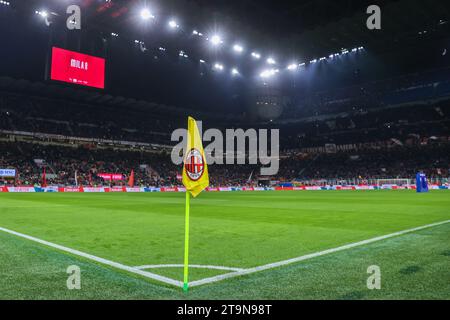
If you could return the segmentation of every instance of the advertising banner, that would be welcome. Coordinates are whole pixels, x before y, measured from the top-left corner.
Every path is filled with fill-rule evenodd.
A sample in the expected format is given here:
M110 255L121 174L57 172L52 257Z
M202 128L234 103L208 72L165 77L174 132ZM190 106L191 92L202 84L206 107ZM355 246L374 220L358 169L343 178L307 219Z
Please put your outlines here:
M0 186L0 192L14 192L18 193L43 192L81 192L92 193L115 192L129 192L133 193L146 192L185 192L185 187L164 187L160 188L152 187L127 187L123 186L107 187L75 187L71 186L67 187L49 186L45 187L35 186ZM377 190L381 189L392 190L401 190L408 189L407 187L394 185L385 185L381 187L369 185L348 185L344 186L336 185L331 186L312 186L290 187L276 187L274 188L268 187L213 187L205 189L209 192L219 192L242 191L246 192L257 191L316 191L339 190ZM435 190L450 190L449 186L430 185L428 189ZM415 190L416 186L410 186L409 190Z
M101 193L105 192L105 188L103 187L84 187L83 190L83 192L90 193Z
M58 187L58 192L83 192L82 188L78 187L60 187L59 189Z
M105 180L110 181L119 181L123 180L124 177L123 174L119 173L101 173L97 174L97 176Z
M19 186L17 187L7 187L8 192L16 193L32 193L36 192L35 188L34 187L24 186Z
M178 190L178 188L174 187L164 187L159 190L162 192L177 192Z
M14 169L0 169L0 177L15 177L16 175L16 170Z

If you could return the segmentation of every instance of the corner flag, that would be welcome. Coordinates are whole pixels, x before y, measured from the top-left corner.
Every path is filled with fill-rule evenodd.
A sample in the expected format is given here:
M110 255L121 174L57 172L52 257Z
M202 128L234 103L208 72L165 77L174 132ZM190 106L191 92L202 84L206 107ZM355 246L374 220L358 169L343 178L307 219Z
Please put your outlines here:
M205 188L209 186L209 174L201 138L199 132L196 122L192 117L188 117L188 129L187 144L184 162L182 180L186 189L195 199Z
M185 151L183 167L182 181L186 189L186 199L185 242L184 269L184 292L188 291L189 241L189 223L190 195L197 197L203 190L209 186L209 179L208 168L202 142L196 121L190 116L188 120L187 145Z

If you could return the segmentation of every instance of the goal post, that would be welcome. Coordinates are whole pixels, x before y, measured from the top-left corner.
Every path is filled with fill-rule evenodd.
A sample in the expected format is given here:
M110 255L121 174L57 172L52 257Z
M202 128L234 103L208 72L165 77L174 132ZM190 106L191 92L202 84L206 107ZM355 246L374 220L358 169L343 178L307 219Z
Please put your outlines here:
M396 186L405 187L409 188L411 185L412 179L404 178L398 179L400 178L392 178L390 179L377 179L377 185L378 187L387 186L392 186L392 185Z

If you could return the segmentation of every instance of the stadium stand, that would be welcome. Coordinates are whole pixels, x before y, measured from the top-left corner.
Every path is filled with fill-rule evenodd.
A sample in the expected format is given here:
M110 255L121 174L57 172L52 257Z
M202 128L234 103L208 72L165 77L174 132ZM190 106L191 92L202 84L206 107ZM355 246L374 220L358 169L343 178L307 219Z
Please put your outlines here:
M279 184L287 182L302 184L372 183L378 178L411 177L419 170L425 171L432 180L440 184L447 183L449 175L450 89L448 69L425 72L367 84L316 93L285 109L284 116L274 122L259 124L263 127L281 128L282 156L279 175L269 181L258 175L257 166L212 166L212 186L237 185ZM35 159L42 159L49 170L49 183L60 185L99 185L106 182L96 175L100 172L117 172L127 176L133 169L136 173L136 184L143 186L179 186L179 169L170 162L170 135L173 130L184 125L185 117L191 111L130 99L92 94L74 93L70 96L59 87L13 79L3 77L0 82L0 133L1 167L16 168L20 176L14 181L3 179L0 183L32 185L41 183L42 165L36 164ZM201 113L196 115L212 126L226 129L227 125L249 127L238 117ZM126 184L126 179L115 184Z

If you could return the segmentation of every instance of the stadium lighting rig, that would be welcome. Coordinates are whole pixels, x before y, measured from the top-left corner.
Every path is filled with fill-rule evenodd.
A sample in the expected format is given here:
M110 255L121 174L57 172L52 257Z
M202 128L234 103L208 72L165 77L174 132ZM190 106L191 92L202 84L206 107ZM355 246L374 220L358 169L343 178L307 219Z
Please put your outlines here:
M176 20L172 19L168 22L168 24L169 28L173 29L177 29L181 27L180 26L177 22Z
M314 64L319 61L323 61L328 59L332 60L341 55L345 55L351 53L355 53L364 49L364 47L360 46L349 50L342 47L339 53L335 53L316 59L309 60L309 64ZM206 41L210 42L213 47L218 47L224 43L222 36L216 33L209 37L205 37ZM149 8L145 7L140 9L140 15L141 19L146 20L155 19L155 17L152 13ZM176 18L170 18L167 23L167 25L171 30L182 29ZM241 56L245 50L243 46L238 42L232 46L232 52ZM41 16L49 25L48 19L51 14L56 15L55 13L44 10L39 11L35 11L35 13ZM261 77L266 78L272 76L279 71L278 69L267 69L260 74ZM302 67L306 65L305 63L300 64L292 63L287 65L286 69L290 71L296 71L300 66ZM256 51L251 51L250 58L256 61L261 59L262 55ZM136 40L135 43L139 45L143 53L148 51L143 41ZM265 61L269 65L277 65L278 63L273 57L269 56ZM204 37L204 34L197 29L193 29L192 35L198 37ZM221 64L215 64L212 69L221 71L225 67ZM0 5L10 6L10 2L8 1L0 0ZM158 46L153 49L161 51L166 51L165 46ZM240 74L234 67L231 72L232 75ZM111 32L111 37L119 37L119 33ZM188 56L184 53L178 55L188 59ZM200 59L200 63L205 63L204 59ZM238 72L233 72L233 70ZM277 72L273 70L278 70Z
M276 75L279 71L278 69L268 69L266 70L265 70L260 73L260 77L264 79L270 78Z
M259 60L261 58L261 54L260 54L256 52L252 52L251 55L254 59Z
M351 52L346 49L342 49L340 53L331 54L327 57L322 57L318 59L314 59L310 60L310 64L312 64L329 59L333 59L343 54L347 54ZM216 47L224 43L224 42L220 35L215 34L211 37L205 39L208 41L215 47ZM271 77L277 73L280 72L279 69L269 69L264 71L259 75L263 78L267 78ZM294 71L301 67L305 67L307 63L303 63L299 64L295 63L288 64L286 69L290 71ZM242 45L237 43L232 46L232 51L239 54L243 53L245 51ZM254 60L260 60L262 55L254 50L250 55ZM272 57L268 57L265 62L270 65L275 65L279 63ZM169 26L174 29L180 27L175 20L169 21ZM225 67L221 64L217 64L213 66L213 69L221 71ZM196 36L202 37L204 35L196 29L191 33ZM365 49L362 47L357 47L350 51L355 52ZM236 70L232 69L231 74L234 75L241 74ZM204 60L200 59L200 63L205 63Z
M36 10L35 13L36 14L40 16L44 21L47 26L50 26L52 23L52 19L51 21L50 15L57 16L59 15L54 12L49 12L45 10ZM70 23L75 23L72 21L70 21Z
M271 65L275 65L276 63L276 61L271 57L270 57L266 60L267 64Z
M215 63L214 66L214 70L221 71L225 70L224 69L224 66L223 65L219 63Z
M287 67L288 70L293 71L297 70L299 66L297 63L292 63L291 65L290 63Z
M192 34L196 36L203 37L203 33L200 32L196 30L193 30Z
M211 42L213 46L218 46L222 44L223 42L222 38L218 35L213 35L210 40L210 42Z
M140 13L141 18L144 20L154 19L155 17L148 8L143 8Z
M40 11L39 12L38 10L34 12L44 18L47 18L48 16L48 12L44 10Z
M0 5L9 6L10 6L10 2L6 1L0 0Z
M179 52L179 56L184 58L188 58L189 56L185 53L186 52L182 50Z
M235 44L233 47L233 51L237 53L242 53L244 50L243 46L242 46L239 44Z

